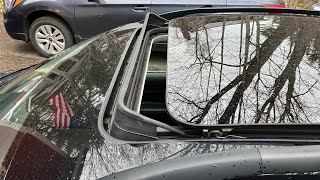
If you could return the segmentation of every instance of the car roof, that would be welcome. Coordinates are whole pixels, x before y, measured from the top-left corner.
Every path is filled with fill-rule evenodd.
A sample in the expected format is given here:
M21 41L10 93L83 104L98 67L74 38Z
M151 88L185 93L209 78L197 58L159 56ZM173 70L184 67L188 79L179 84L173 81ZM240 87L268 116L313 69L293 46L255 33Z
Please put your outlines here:
M260 139L256 140L238 139L233 139L228 142L217 138L183 140L181 139L150 141L121 141L108 134L107 124L112 116L121 118L120 112L130 120L134 120L135 125L139 125L138 120L150 123L150 119L145 118L129 109L119 105L120 91L128 90L124 86L130 85L124 78L133 74L125 74L131 69L124 69L129 59L135 59L135 63L142 49L145 38L149 31L156 29L163 33L168 25L168 19L150 13L146 18L144 26L136 28L105 33L81 44L52 59L31 73L24 79L21 74L22 83L10 84L5 92L17 90L15 94L11 94L13 98L18 97L12 102L12 107L5 110L6 118L1 125L1 131L5 136L0 140L5 142L0 148L4 155L0 156L1 163L7 177L15 177L18 168L21 175L36 173L40 171L45 175L52 178L63 177L70 177L87 179L101 177L116 172L169 158L175 158L230 149L248 148L258 146L283 145L293 145L298 142L304 144L316 144L320 141L316 139ZM73 128L57 128L53 127L55 108L50 101L54 96L68 103L80 125ZM186 133L179 128L171 128L163 124L153 122L157 125L183 135ZM123 60L123 65L118 63ZM209 12L218 11L213 9Z

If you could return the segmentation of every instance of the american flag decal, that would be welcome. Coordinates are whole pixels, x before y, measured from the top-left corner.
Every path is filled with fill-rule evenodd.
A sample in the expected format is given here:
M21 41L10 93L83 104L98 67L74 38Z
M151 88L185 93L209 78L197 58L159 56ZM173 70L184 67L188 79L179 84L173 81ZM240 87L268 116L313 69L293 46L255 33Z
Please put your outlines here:
M70 106L65 99L62 94L63 93L59 93L59 94L52 96L49 101L50 101L50 104L54 106L55 111L54 116L55 116L54 119L53 127L56 128L68 128L79 127L79 123L75 117L73 112Z

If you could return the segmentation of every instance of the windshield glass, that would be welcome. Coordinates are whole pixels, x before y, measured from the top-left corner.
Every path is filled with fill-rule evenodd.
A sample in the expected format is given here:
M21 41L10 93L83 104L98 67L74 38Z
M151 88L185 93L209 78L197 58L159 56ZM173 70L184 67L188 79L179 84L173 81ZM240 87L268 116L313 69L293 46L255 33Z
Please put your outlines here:
M320 45L320 22L318 18L300 16L246 15L230 15L226 16L203 16L178 18L171 21L169 27L168 55L166 101L168 110L173 118L183 123L207 125L222 124L280 123L320 123L320 117L320 63L319 59Z

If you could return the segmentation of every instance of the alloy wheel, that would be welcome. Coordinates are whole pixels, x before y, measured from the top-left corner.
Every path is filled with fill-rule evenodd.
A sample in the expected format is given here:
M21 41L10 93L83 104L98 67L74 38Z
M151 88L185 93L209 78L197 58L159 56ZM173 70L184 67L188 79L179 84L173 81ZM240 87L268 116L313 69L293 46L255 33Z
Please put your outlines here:
M38 46L46 52L52 54L56 54L64 50L65 48L65 38L61 32L60 30L53 26L49 25L42 25L36 30L35 37Z

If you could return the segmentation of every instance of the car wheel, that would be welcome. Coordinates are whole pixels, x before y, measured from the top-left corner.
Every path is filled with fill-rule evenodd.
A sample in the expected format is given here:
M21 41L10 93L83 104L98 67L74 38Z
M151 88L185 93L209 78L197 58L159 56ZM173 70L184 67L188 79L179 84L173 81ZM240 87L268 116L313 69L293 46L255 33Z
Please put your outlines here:
M45 57L49 57L61 52L62 51L70 47L74 44L74 41L73 34L70 29L64 22L57 18L48 16L44 16L35 20L31 25L30 28L30 39L32 44L39 54Z

